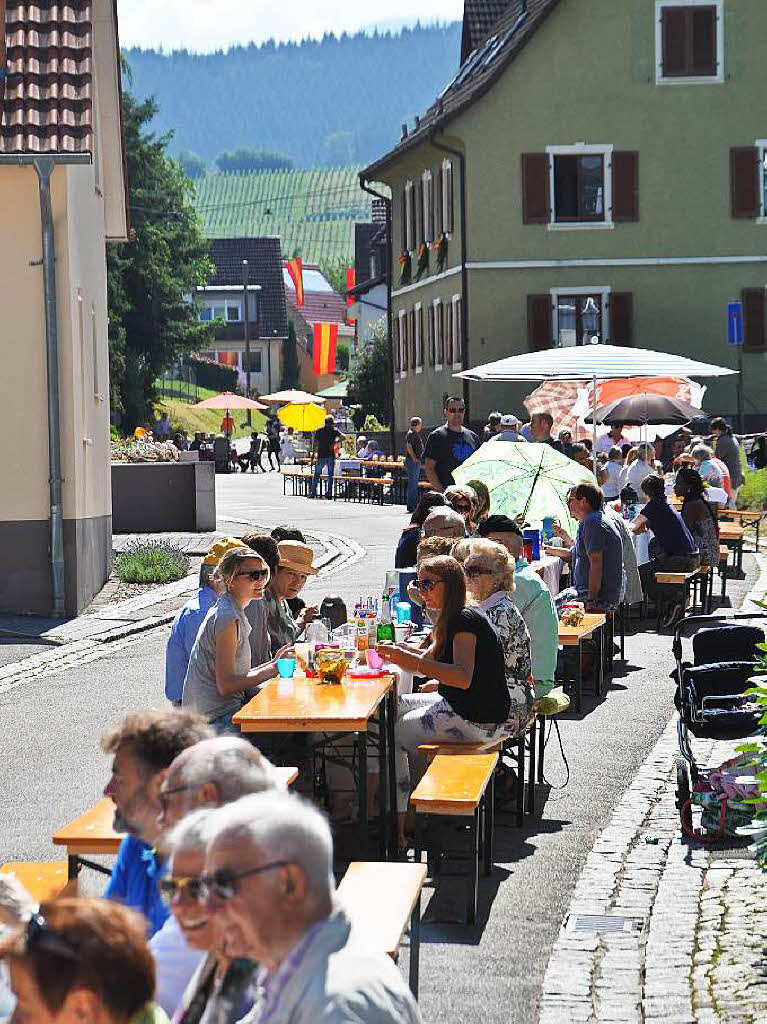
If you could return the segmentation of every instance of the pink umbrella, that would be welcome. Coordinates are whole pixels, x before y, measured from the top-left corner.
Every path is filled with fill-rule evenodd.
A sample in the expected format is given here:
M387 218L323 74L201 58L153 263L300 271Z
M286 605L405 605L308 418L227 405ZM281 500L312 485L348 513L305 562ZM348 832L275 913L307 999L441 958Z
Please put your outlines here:
M263 410L267 408L267 406L259 402L231 392L224 392L203 400L195 404L192 408L215 409L222 410L240 409Z

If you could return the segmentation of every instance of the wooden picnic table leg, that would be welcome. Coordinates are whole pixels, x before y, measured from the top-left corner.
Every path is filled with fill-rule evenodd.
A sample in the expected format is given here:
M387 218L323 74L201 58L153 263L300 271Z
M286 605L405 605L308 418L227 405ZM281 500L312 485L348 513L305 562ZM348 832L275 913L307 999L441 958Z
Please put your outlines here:
M69 881L77 879L80 870L79 859L76 855L68 855L67 860L67 877Z
M583 684L583 650L581 641L579 637L577 649L576 684L576 710L580 715L582 708Z
M364 830L367 826L368 819L367 796L367 732L356 733L356 741L358 746L359 758L359 822Z
M529 764L527 788L527 812L531 815L535 815L536 805L536 795L535 791L536 777L535 764L536 766L536 724L534 721L532 727L529 731Z
M397 788L395 754L395 728L397 709L397 699L396 684L394 682L385 700L388 702L387 727L388 788L389 792L389 841L392 859L398 859L397 810Z
M379 771L378 775L379 825L380 834L379 841L379 854L384 861L390 859L388 836L389 796L388 792L387 733L388 703L385 697L379 706L378 723L378 745Z
M409 972L409 986L413 997L417 1000L418 996L419 978L420 940L421 905L421 893L420 887L413 910L411 914L410 931Z
M606 671L606 646L605 641L606 627L606 623L599 627L596 631L598 642L596 653L595 674L595 684L596 696L600 699L603 695L603 688Z
M546 716L538 715L536 723L539 727L540 733L538 740L538 754L537 777L537 782L541 785L544 781L544 766L545 744Z
M489 781L483 797L483 803L484 807L483 820L484 831L483 840L483 874L487 877L492 873L493 855L494 811L494 789L495 771Z
M478 898L479 868L479 841L480 809L478 805L473 814L470 835L470 856L472 861L468 878L467 903L467 921L468 925L474 925L476 921Z

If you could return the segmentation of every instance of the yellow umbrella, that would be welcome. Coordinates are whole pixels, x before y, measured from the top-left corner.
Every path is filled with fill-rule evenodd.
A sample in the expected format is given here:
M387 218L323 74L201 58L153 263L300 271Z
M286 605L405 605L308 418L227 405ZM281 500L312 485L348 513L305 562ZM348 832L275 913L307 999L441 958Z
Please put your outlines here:
M280 409L277 414L280 421L285 425L300 431L313 431L323 427L327 413L322 407L312 403L298 403L286 405Z

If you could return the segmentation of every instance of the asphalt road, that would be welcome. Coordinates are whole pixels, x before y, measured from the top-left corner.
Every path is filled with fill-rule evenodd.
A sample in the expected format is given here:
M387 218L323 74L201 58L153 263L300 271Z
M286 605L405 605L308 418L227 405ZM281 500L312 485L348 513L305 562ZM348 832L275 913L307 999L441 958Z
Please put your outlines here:
M443 878L425 893L421 959L421 1006L425 1022L460 1021L485 1024L536 1021L538 995L548 956L587 853L673 711L670 640L649 631L627 638L628 666L618 669L607 699L598 704L587 698L581 720L569 716L561 721L562 738L572 777L565 789L542 789L540 815L517 831L510 817L499 816L493 877L481 880L479 924L472 930L459 923L463 896L462 879ZM98 799L107 777L108 760L99 750L98 738L103 729L129 710L163 704L163 659L167 627L161 627L98 659L23 683L0 698L2 726L0 860L56 859L62 855L50 843L52 832ZM367 550L364 557L324 581L321 576L306 590L309 600L339 592L351 605L359 594L377 594L405 515L399 510L283 497L276 473L265 477L226 477L218 479L219 517L264 523L293 522L309 531L324 531L351 538ZM552 733L546 757L546 775L554 788L564 782L564 767ZM729 593L745 592L752 580L754 559L746 557L750 578ZM0 654L7 656L10 646L0 642Z

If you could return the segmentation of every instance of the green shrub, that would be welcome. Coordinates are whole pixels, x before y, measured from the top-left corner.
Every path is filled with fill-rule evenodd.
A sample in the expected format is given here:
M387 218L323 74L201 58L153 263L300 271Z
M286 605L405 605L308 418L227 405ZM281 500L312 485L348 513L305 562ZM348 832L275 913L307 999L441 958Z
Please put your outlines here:
M753 470L745 470L745 480L738 492L738 505L760 509L767 505L767 469Z
M179 580L189 574L190 564L188 557L178 548L166 542L140 542L136 541L128 545L125 550L117 555L114 562L114 571L120 581L126 583L165 583Z

